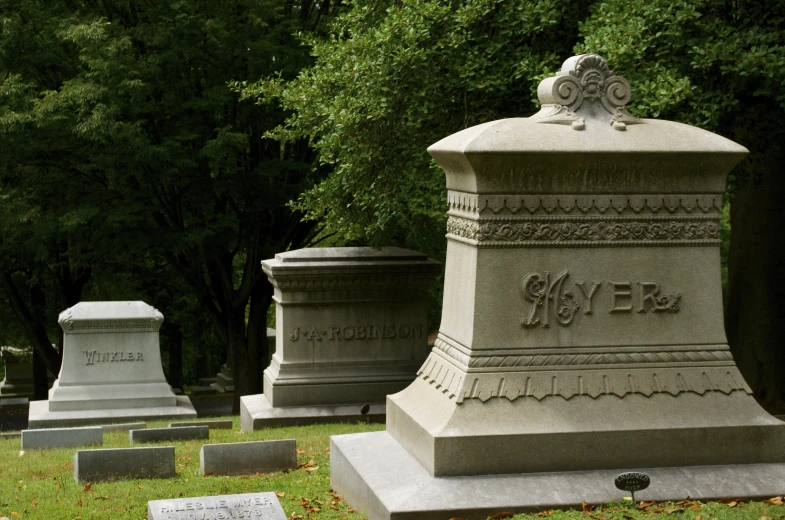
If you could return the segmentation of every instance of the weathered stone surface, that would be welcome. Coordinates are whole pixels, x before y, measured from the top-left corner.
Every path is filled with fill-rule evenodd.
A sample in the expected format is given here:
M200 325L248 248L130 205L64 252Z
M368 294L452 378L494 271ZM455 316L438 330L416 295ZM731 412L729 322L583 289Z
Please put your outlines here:
M174 419L176 418L191 419L196 417L196 412L187 396L176 396L177 407L126 408L54 412L48 411L48 401L31 401L29 409L28 424L31 429L38 428L49 428L78 425L102 425L110 421L150 421L168 418Z
M543 109L532 117L494 121L460 131L431 146L428 151L445 172L449 199L444 301L441 324L434 348L409 387L388 397L386 439L396 442L424 471L415 511L447 504L428 493L446 482L486 482L478 475L506 475L511 481L537 474L665 467L742 465L785 462L785 425L759 408L736 366L725 339L720 274L720 222L726 174L748 154L746 148L715 134L679 123L635 118L626 111L631 86L597 55L568 58L559 74L542 82L537 92ZM378 449L375 461L363 456L353 463L356 480L341 475L340 464L332 464L334 488L364 502L380 467L387 467L391 499L408 495L395 479L410 479L387 464L400 451ZM539 502L537 487L517 492L516 510ZM741 478L726 486L727 496L755 494ZM683 478L661 497L682 499L687 480ZM480 493L474 507L479 510L496 503L490 493ZM765 475L778 475L780 463L762 468ZM370 517L390 517L377 507ZM369 444L383 437L368 433ZM709 467L697 473L715 475Z
M74 478L77 482L98 481L128 478L145 479L150 478L169 478L175 476L175 452L172 446L155 447L85 450L77 451L74 457Z
M191 520L195 518L202 520L227 520L235 518L257 518L263 520L286 520L286 516L275 493L271 492L202 497L182 498L148 501L148 520Z
M60 376L49 392L49 399L30 406L29 428L41 428L55 425L100 424L112 420L136 420L154 418L179 417L188 418L197 416L188 398L175 396L165 379L161 364L158 332L164 317L160 312L143 302L82 302L62 312L59 318L59 323L64 333L63 361Z
M279 254L273 259L262 262L263 268L274 287L276 306L276 347L270 366L264 371L264 394L274 408L300 408L304 411L317 406L371 405L384 403L385 395L402 390L409 383L428 352L427 308L428 282L441 271L439 264L416 252L394 247L378 249L356 247L303 249ZM306 413L301 424L314 414Z
M23 409L28 408L30 403L29 398L25 397L18 397L14 398L6 398L0 399L0 410L19 409Z
M296 442L293 438L284 440L258 441L226 444L207 444L202 447L200 453L200 467L202 475L235 475L265 473L297 468L296 449Z
M133 423L120 423L101 425L102 428L105 433L108 432L125 431L146 429L147 427L146 423L142 422L135 422Z
M171 441L200 440L209 439L209 426L184 426L180 427L156 428L129 431L129 439L131 444L140 443Z
M175 427L198 426L207 426L211 429L233 429L233 424L231 420L202 420L200 421L180 421L169 423L168 427L171 428Z
M7 432L3 433L0 433L0 439L17 439L21 438L21 432Z
M0 384L0 397L23 397L28 398L33 397L34 391L34 385L32 369L31 353L18 348L8 346L4 346L0 348L0 354L4 367L4 377Z
M334 423L363 421L374 422L385 422L385 405L380 404L366 405L353 404L349 405L338 405L273 407L264 394L241 396L241 430L246 431L252 431L271 427Z
M581 508L581 503L599 504L621 499L630 493L616 489L614 479L619 470L590 470L562 472L499 474L452 477L432 477L424 467L386 432L332 436L330 458L331 486L345 501L368 516L369 520L427 520L456 517L472 520L482 520L501 512L535 512L551 509ZM759 500L785 494L785 463L676 467L629 468L647 473L651 478L650 488L634 493L637 501L662 501L687 498L706 501L729 497Z
M34 430L23 430L21 433L23 450L34 449L44 449L74 447L92 445L99 446L103 444L103 431L101 427L79 427L75 428L42 429Z
M221 371L216 376L216 381L209 386L220 393L233 392L234 390L234 381L231 368L225 364L221 367Z

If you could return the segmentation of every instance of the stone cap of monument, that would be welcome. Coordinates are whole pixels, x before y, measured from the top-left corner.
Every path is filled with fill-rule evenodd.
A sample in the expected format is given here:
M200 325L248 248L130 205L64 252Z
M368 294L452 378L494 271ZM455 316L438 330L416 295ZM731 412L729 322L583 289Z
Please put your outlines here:
M59 316L58 322L65 333L125 332L158 331L163 323L163 316L158 310L142 301L96 301L92 302L81 302L62 312Z
M263 261L262 266L270 281L277 289L314 290L369 287L374 286L416 284L428 281L441 271L441 264L418 252L398 247L329 247L327 248L307 248L276 254L275 258Z
M384 247L380 248L366 247L329 247L325 248L307 248L276 254L274 259L262 261L263 269L268 275L296 271L301 272L315 269L321 272L339 271L369 267L403 265L412 266L422 265L427 269L439 269L439 263L429 259L426 255L418 252L398 247Z
M627 190L658 192L724 192L724 176L749 153L746 148L714 133L677 122L635 118L625 108L631 97L630 84L624 77L614 75L600 55L587 54L573 57L565 61L559 73L542 81L537 90L542 109L531 117L503 119L474 126L446 137L427 149L447 175L447 189L460 191L489 193L515 185L522 191L534 193L561 192L617 192ZM564 173L559 180L551 178L550 173ZM630 171L640 172L635 175L622 175Z

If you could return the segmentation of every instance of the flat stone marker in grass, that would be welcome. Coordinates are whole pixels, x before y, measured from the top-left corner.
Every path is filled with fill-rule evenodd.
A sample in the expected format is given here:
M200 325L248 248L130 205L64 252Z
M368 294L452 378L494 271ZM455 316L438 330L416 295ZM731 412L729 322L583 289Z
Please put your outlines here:
M180 421L169 423L169 428L191 426L209 426L210 429L233 429L233 424L231 420L215 420L211 421L209 420L207 421Z
M0 433L0 439L13 439L20 438L21 436L21 432L7 432L5 433Z
M200 467L202 475L235 475L265 473L297 468L296 449L296 442L293 438L285 440L258 441L224 444L205 444L200 451Z
M155 428L151 429L129 430L130 444L139 443L170 441L199 440L209 439L209 426L187 426L185 427Z
M46 449L85 446L92 445L99 446L103 444L103 429L99 426L93 427L61 428L49 429L23 430L21 434L23 450L32 449Z
M195 518L202 520L220 520L238 518L257 518L261 520L286 520L286 516L276 495L271 492L255 493L204 497L181 498L166 500L148 501L148 520L175 520Z
M135 422L133 423L127 423L113 424L101 425L104 432L112 432L125 431L146 429L147 427L146 423L142 422Z
M175 476L175 456L174 447L170 446L156 447L80 450L74 455L74 479L78 482L92 482L124 478L170 478Z

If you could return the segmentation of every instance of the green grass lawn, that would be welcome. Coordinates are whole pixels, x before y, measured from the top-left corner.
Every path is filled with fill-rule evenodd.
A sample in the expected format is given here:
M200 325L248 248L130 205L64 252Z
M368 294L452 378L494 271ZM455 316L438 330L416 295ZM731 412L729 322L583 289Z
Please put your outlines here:
M201 476L199 472L199 451L204 441L165 442L158 445L175 445L177 477L171 479L133 480L94 483L88 487L75 483L73 477L73 455L77 449L31 450L20 452L20 439L0 440L0 520L35 519L68 520L111 519L146 520L147 500L271 491L277 493L284 510L289 518L361 520L365 517L331 494L329 479L329 435L381 430L385 425L373 424L348 424L279 428L246 433L239 432L239 417L233 417L235 430L211 430L209 443L219 443L292 438L297 439L299 469L292 472L230 477L218 476ZM785 518L785 506L757 502L736 504L714 503L655 504L642 509L636 508L628 501L588 511L544 512L530 515L515 515L516 519L549 518L555 520L579 519L612 520L678 518L703 520ZM128 433L124 432L104 434L104 448L129 447ZM169 421L148 422L148 427L165 427Z

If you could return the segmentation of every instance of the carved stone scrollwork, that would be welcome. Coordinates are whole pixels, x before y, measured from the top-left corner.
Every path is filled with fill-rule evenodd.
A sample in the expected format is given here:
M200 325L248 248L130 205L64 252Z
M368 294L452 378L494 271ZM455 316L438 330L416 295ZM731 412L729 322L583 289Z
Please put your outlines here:
M644 123L627 112L626 107L631 98L631 90L629 82L623 77L614 75L603 58L594 54L587 54L571 58L564 63L560 72L556 76L544 79L538 87L538 97L543 109L530 118L539 123L569 125L576 130L583 130L586 126L586 120L591 119L605 121L617 130L624 131L628 125Z

